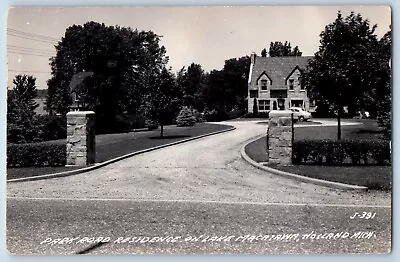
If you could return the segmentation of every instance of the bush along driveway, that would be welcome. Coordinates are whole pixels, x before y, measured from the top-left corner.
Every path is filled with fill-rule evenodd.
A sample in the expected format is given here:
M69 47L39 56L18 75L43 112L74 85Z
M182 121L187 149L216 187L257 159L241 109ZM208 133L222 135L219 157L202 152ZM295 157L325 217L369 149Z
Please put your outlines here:
M331 126L303 127L295 128L295 139L294 154L297 164L286 166L274 164L274 165L265 163L266 166L283 171L295 174L313 178L359 186L365 186L370 189L387 190L391 190L392 178L392 169L390 165L390 156L389 147L387 142L379 139L380 131L375 122L368 121L362 125L344 126L343 129L344 139L337 143L334 140L336 135L337 127ZM245 153L253 160L259 163L267 161L266 152L266 138L263 137L245 146ZM309 145L303 150L299 151L297 147L304 144Z
M182 127L170 126L164 127L164 136L160 138L160 130L156 130L115 134L96 135L96 162L101 163L127 154L136 152L150 148L176 142L195 137L210 134L216 132L228 130L232 128L232 126L219 124L207 123L203 123L188 127ZM50 174L78 169L82 167L62 166L57 166L55 167L17 167L7 168L7 179L12 179Z

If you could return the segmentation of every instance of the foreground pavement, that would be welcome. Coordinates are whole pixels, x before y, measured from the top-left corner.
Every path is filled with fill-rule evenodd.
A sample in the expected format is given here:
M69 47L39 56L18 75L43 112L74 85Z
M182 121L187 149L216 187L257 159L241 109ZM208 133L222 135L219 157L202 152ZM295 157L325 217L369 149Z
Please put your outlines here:
M7 207L8 251L18 254L202 254L248 253L255 254L326 254L361 253L387 253L390 249L390 208L374 207L260 204L179 202L169 202L105 200L22 200L10 199ZM350 218L356 213L371 212L376 214L373 219Z
M92 254L107 253L111 254L134 253L357 253L384 253L390 251L391 229L391 194L387 192L372 191L368 192L347 192L300 182L266 173L251 166L241 159L239 150L249 139L265 134L265 126L251 122L228 122L237 128L233 131L154 151L120 161L98 170L64 178L8 184L7 221L7 245L10 252L20 254L58 254L87 253ZM165 237L152 243L137 243L131 239L123 243L113 243L120 237L140 237ZM70 243L48 244L45 239L65 238L78 238ZM299 234L300 238L282 239L276 236L271 239L265 235L280 235L282 234ZM222 237L227 236L228 241L201 241L207 236ZM84 237L109 237L96 245ZM262 236L255 240L242 240L245 235ZM334 239L331 234L347 233L346 237ZM315 233L315 239L301 237ZM174 242L168 236L181 237Z

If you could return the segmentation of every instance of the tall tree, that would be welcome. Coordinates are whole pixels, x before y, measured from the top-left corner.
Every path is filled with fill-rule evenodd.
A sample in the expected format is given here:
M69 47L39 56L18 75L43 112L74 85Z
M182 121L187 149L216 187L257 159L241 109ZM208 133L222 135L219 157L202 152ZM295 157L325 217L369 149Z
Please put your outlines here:
M29 110L33 111L34 110L38 107L38 104L34 101L34 97L35 99L37 95L36 83L36 79L34 76L30 76L23 74L25 75L16 75L13 81L14 86L12 90L13 96L19 103L23 103L27 106Z
M270 57L274 57L293 56L301 56L302 54L303 53L299 50L298 46L295 46L292 50L291 43L287 41L286 40L284 44L280 41L270 42L269 52L268 52Z
M39 130L35 124L35 113L34 111L38 105L34 100L36 96L36 80L33 76L21 75L16 75L13 81L14 86L12 90L9 90L7 100L7 139L8 143L21 143L32 142L39 136L38 134Z
M247 106L245 99L247 97L248 87L248 82L250 62L250 56L244 56L239 58L234 58L226 60L223 70L225 90L225 94L224 97L225 101L226 111L230 111L234 109L242 111L244 113L245 109Z
M198 111L202 111L204 107L204 104L201 98L201 91L203 87L205 80L205 74L200 64L193 63L185 70L183 67L178 74L177 81L183 93L183 105L188 107L197 109Z
M213 70L208 74L206 74L206 81L202 88L202 99L208 112L212 111L214 112L213 121L222 120L227 119L229 113L233 112L237 114L243 114L246 109L247 86L249 66L250 66L250 58L246 56L238 58L232 58L225 61L224 68L221 70Z
M391 71L391 61L392 33L390 29L380 40L379 43L379 47L378 51L381 56L381 62L378 66L382 69L378 72L380 73L376 80L376 87L374 90L373 94L376 100L377 112L378 124L384 128L384 134L385 138L391 138L391 128L392 124L391 117L392 102Z
M344 106L348 106L350 114L355 112L361 97L371 88L375 80L376 65L380 59L375 52L378 42L375 33L376 25L371 27L368 20L362 18L361 14L355 14L352 12L344 19L342 15L339 11L334 22L328 24L320 35L321 39L319 49L312 60L308 64L305 76L303 78L312 98L318 102L332 104L337 108L338 132L337 138L341 140L341 117Z
M171 123L173 119L177 116L181 107L181 101L182 95L181 91L176 83L175 78L171 70L164 68L159 76L156 81L157 84L153 86L152 92L147 92L144 103L143 108L144 114L146 118L153 121L157 123L161 126L160 136L163 137L164 135L164 126Z
M266 48L263 48L261 52L261 57L267 57L267 52Z
M65 35L56 46L57 54L51 60L52 77L48 82L48 88L47 109L64 115L69 111L68 107L71 103L70 83L74 75L81 72L93 72L92 76L81 87L82 99L86 100L87 109L96 110L97 128L106 132L117 122L117 116L125 112L132 113L137 113L140 108L147 90L151 90L155 78L159 76L168 60L165 48L160 45L160 37L151 31L141 31L115 26L108 26L94 22L89 22L82 25L74 25L66 29Z

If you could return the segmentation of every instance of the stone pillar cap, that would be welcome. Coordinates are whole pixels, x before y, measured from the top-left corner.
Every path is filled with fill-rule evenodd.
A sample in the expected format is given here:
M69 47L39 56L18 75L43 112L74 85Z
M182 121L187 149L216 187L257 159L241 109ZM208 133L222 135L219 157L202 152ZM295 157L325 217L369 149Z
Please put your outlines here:
M286 117L291 117L291 116L293 112L289 110L273 110L269 112L269 119L275 118Z
M82 115L95 114L95 112L93 111L71 111L66 114L68 115Z

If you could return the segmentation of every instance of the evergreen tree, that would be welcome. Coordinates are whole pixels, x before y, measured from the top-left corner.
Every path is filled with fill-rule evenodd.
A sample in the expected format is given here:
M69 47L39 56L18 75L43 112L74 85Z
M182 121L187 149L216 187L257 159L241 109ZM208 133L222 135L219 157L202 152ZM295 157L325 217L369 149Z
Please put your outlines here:
M196 119L194 115L193 110L185 106L184 106L180 112L176 120L176 123L178 127L191 126L195 125L196 121Z
M7 104L7 143L26 143L36 141L40 136L38 128L35 121L35 117L36 115L34 111L38 105L34 100L36 96L36 80L33 76L21 75L16 75L13 81L14 86L13 89L8 91Z

